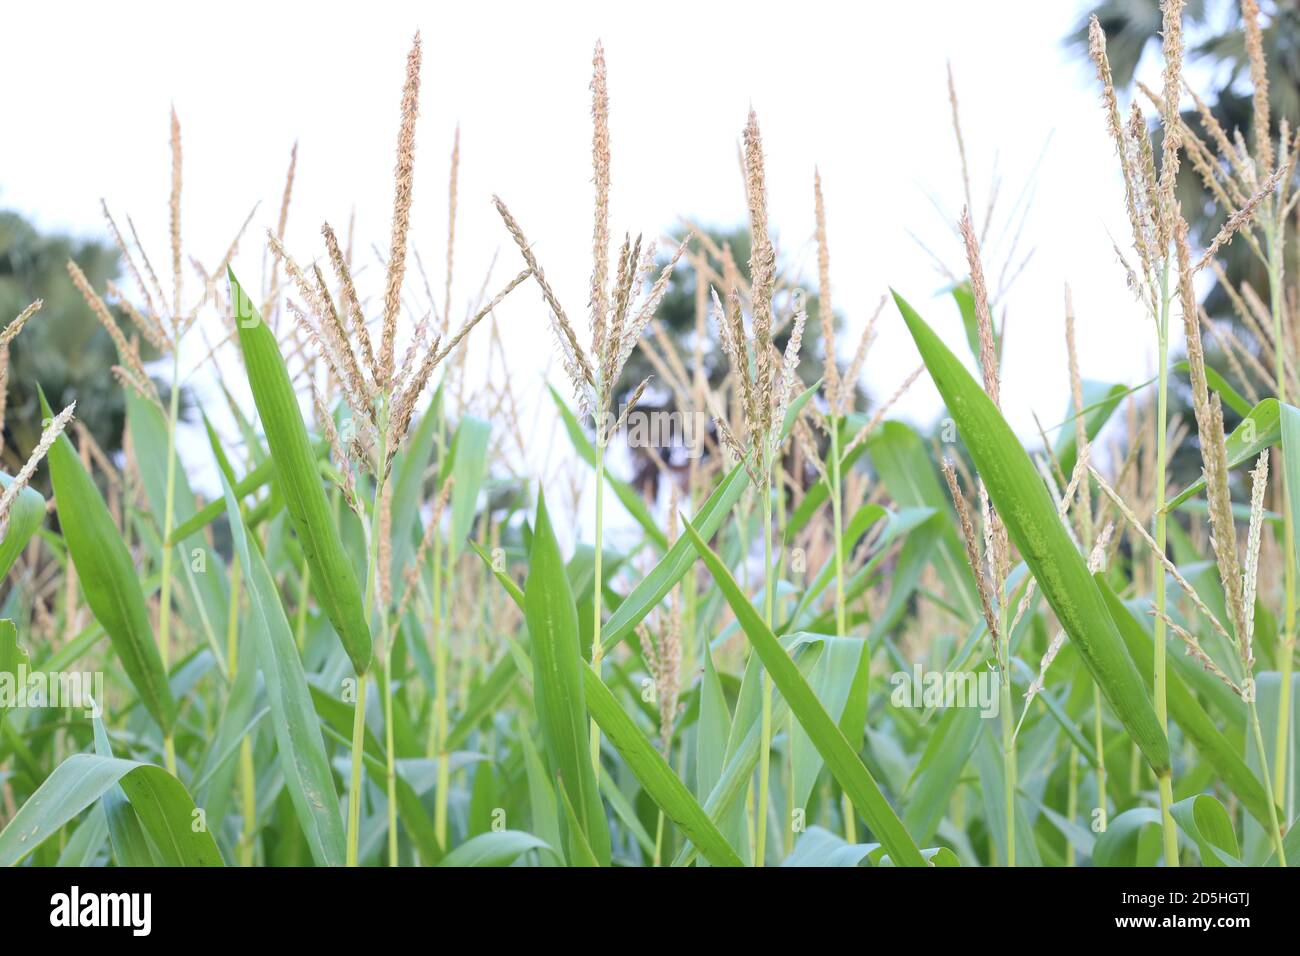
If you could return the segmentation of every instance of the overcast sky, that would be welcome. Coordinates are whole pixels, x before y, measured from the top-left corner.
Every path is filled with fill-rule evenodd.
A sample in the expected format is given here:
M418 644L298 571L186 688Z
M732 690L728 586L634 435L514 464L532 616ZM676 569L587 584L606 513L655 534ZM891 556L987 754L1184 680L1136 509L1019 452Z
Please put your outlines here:
M287 245L304 260L319 254L323 219L342 229L355 205L359 249L386 244L404 58L415 30L423 31L424 63L415 188L414 240L430 268L445 258L448 154L457 122L463 135L455 296L462 305L478 288L493 253L500 249L499 281L516 272L520 262L489 202L493 192L502 195L526 229L552 282L571 314L583 314L590 266L590 59L597 37L606 45L611 103L614 232L659 232L683 215L729 227L745 218L736 147L750 104L759 114L767 156L771 217L782 247L814 283L812 176L819 165L826 195L835 302L850 327L841 337L846 358L866 317L889 285L904 293L957 347L962 343L955 310L940 292L944 282L909 230L957 269L964 267L951 227L964 199L949 111L944 61L956 74L978 221L996 171L1002 181L988 253L992 273L1010 239L1002 220L1037 167L1033 205L1019 249L1036 251L1008 300L1003 402L1013 426L1031 436L1034 410L1047 425L1059 422L1068 399L1063 330L1063 284L1074 286L1084 376L1135 384L1153 364L1154 332L1126 289L1108 234L1126 240L1120 181L1090 71L1062 46L1081 9L1072 0L1007 0L997 3L749 3L638 4L409 3L19 4L5 13L9 41L0 64L5 131L0 203L49 227L102 236L99 198L134 217L155 260L165 260L169 178L168 109L174 102L184 129L183 233L188 251L214 264L254 202L261 202L235 270L257 275L265 229L274 223L291 145L300 145ZM537 382L550 346L536 290L525 287L499 311L521 383ZM863 375L872 396L887 396L919 360L892 308ZM923 381L900 407L904 416L927 422L938 410L937 394Z

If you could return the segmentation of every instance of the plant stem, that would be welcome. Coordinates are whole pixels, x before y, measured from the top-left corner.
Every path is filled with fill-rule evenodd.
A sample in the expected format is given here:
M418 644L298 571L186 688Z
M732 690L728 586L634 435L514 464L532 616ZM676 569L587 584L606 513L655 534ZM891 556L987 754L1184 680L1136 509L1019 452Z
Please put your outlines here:
M1003 662L1000 683L1000 702L1004 772L1004 810L1006 818L1006 866L1016 867L1015 812L1015 792L1017 785L1017 767L1012 707L1010 672L1008 662ZM1010 640L1003 626L1004 641ZM1007 615L1002 614L1004 626ZM1004 654L1009 659L1009 648Z
M179 413L179 342L173 346L173 363L167 427L168 438L164 513L163 518L159 621L159 634L160 654L164 670L168 669L170 649L170 602L172 578L172 565L174 546L169 546L167 542L171 535L173 523L176 464L175 436Z
M366 691L366 675L357 675L357 697L355 705L352 739L352 760L348 807L346 866L353 867L358 866L359 831L360 819L360 792L362 781L362 756L364 745Z
M388 858L390 867L399 866L395 760L393 716L392 669L392 656L390 648L382 660L382 681L381 685L385 717L385 746L387 759L386 778L388 833ZM387 632L386 623L381 625L381 630Z
M367 674L359 673L352 739L351 776L348 802L347 866L358 865L361 784L364 746L366 683ZM368 626L373 629L373 617L378 597L379 539L384 525L380 518L386 477L376 479L373 503L368 525L369 549L365 603L365 615ZM388 455L387 395L381 397L379 432L383 435L382 448L378 461L381 472ZM390 746L386 755L386 776L391 781L394 775L394 757ZM387 668L387 649L381 641L379 648L382 667ZM385 613L385 609L380 609L381 618Z
M602 638L603 583L602 576L603 538L603 494L606 446L604 436L597 434L597 449L594 543L593 618L591 665L596 674L600 676L603 657ZM601 737L599 728L594 718L590 722L590 740L591 758L596 776L599 781Z
M832 506L833 530L833 557L835 573L835 605L836 634L846 637L848 632L843 566L843 515L841 457L839 449L839 417L832 414L829 422L831 445L830 491ZM842 793L841 798L846 842L853 844L857 842L855 810L847 793Z
M1067 820L1072 824L1076 821L1078 808L1078 760L1079 754L1077 746L1071 745L1069 752L1067 787ZM1076 854L1073 839L1067 835L1066 840L1066 866L1071 867L1076 866Z
M829 424L831 436L831 494L834 540L833 556L835 572L835 609L836 633L840 636L848 636L848 631L844 581L843 536L844 532L843 519L842 484L841 466L839 446L839 419L833 416Z
M1169 265L1166 260L1161 276L1162 290L1160 314L1158 320L1157 456L1155 472L1155 531L1156 551L1153 555L1153 581L1157 613L1154 624L1154 649L1153 672L1154 709L1163 733L1168 733L1167 694L1166 632L1164 621L1166 606L1166 577L1162 561L1165 557L1167 536L1167 517L1165 513L1166 491L1168 392L1168 331L1171 300L1169 290ZM1172 803L1171 771L1161 775L1160 802L1166 866L1179 866L1176 831L1170 808Z
M1278 637L1278 650L1280 679L1277 723L1274 752L1273 801L1285 806L1291 702L1291 682L1296 619L1296 571L1294 518L1286 493L1286 472L1284 468L1279 470L1279 492L1283 503L1284 533L1283 559L1285 592L1285 611L1284 626ZM1286 335L1283 327L1282 292L1283 266L1278 230L1275 226L1268 234L1270 303L1273 322L1277 394L1279 403L1285 403L1287 398L1285 352Z
M1100 832L1105 832L1108 822L1107 789L1107 774L1104 755L1104 729L1102 705L1102 697L1099 686L1094 683L1094 747L1097 757L1096 779Z
M447 842L450 766L446 743L448 734L448 686L450 616L442 602L441 595L435 592L435 604L438 623L435 638L435 697L433 718L436 738L437 774L435 801L435 833L441 846L445 849ZM450 545L447 550L447 564L446 573L449 594L453 592L454 557ZM440 587L440 572L435 564L435 589ZM435 553L435 560L439 560L440 554Z
M1271 793L1270 772L1255 699L1252 695L1248 705L1253 735L1260 762L1261 772L1265 789ZM1270 834L1279 866L1287 867L1284 845L1282 840L1276 804L1271 798L1269 802L1270 824Z
M762 680L762 698L760 744L759 788L757 818L757 832L755 850L755 864L760 867L765 865L766 835L768 818L770 758L772 731L772 688L770 675L764 670ZM764 620L768 628L772 626L773 616L772 543L771 467L765 459L763 481L764 572L763 578L764 596Z

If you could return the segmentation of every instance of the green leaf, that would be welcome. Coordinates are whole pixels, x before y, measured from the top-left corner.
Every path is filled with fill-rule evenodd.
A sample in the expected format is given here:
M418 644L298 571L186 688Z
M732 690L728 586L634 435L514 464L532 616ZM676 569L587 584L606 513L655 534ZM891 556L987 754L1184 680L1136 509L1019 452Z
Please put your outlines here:
M946 518L936 526L937 546L927 555L951 597L969 621L979 619L981 612L974 578L966 561L964 548L956 532L956 517L949 495L943 487L926 446L915 430L900 422L886 421L866 442L871 458L894 502L901 507L930 508Z
M1083 414L1088 441L1095 439L1129 390L1124 385L1104 383L1092 380L1083 380L1081 384L1083 403ZM1071 401L1066 421L1059 429L1053 450L1063 472L1068 478L1073 472L1077 458L1077 428L1075 421L1077 414Z
M82 465L80 458L65 433L51 446L47 458L63 535L90 609L108 635L128 677L148 712L166 734L170 732L176 719L176 708L153 634L137 570L100 493ZM42 414L47 418L53 415L41 391Z
M236 308L236 320L249 383L275 466L276 480L311 573L312 588L339 636L358 675L365 675L372 660L372 645L361 593L353 567L340 539L318 471L316 461L296 395L275 338L236 279L228 269L232 301Z
M687 539L679 538L652 570L630 592L611 615L603 630L605 654L634 631L636 626L664 597L695 563L693 551ZM716 487L694 517L697 526L703 534L712 536L741 497L749 480L744 466L741 462L735 466Z
M4 578L35 532L43 525L46 503L44 497L28 485L19 492L10 509L7 525L2 530L4 535L0 540L0 581ZM8 488L13 480L9 475L0 473L0 491Z
M807 679L818 700L832 719L841 726L851 692L860 675L865 676L866 672L860 669L868 643L860 638L798 633L790 636L793 642L822 644L822 649ZM823 766L821 755L801 724L791 729L789 757L793 782L790 806L806 807L814 785Z
M1228 406L1240 416L1244 418L1251 413L1251 404L1237 392L1221 374L1206 364L1205 373L1209 387L1218 393L1222 399L1224 405ZM1190 376L1190 363L1184 359L1172 367L1185 375Z
M1270 826L1269 796L1260 782L1241 757L1240 748L1229 741L1184 682L1176 667L1169 667L1167 674L1167 699L1170 716L1205 761L1212 766L1223 782L1241 801L1243 806L1265 827ZM1146 628L1111 590L1102 573L1098 573L1095 578L1110 614L1127 646L1131 658L1136 662L1144 681L1150 686L1153 676L1154 639Z
M933 836L950 804L951 796L976 745L982 718L979 710L972 707L956 707L946 710L931 732L906 794L904 822L917 842L926 842Z
M593 718L651 797L713 866L743 866L742 861L691 793L622 708L591 667L584 663L582 668L588 708Z
M514 830L504 830L484 833L474 837L459 846L443 857L437 866L444 867L507 867L525 853L534 850L555 854L555 850L545 841L526 832Z
M921 866L925 863L920 852L857 754L834 721L822 706L808 682L744 595L726 567L688 520L684 522L686 533L724 595L771 678L859 813L894 858L904 865Z
M478 496L487 474L487 455L491 434L491 423L465 414L459 422L454 440L455 446L452 473L454 480L451 495L451 522L449 548L453 557L457 554L469 535L476 512Z
M1217 867L1240 865L1240 851L1231 820L1226 810L1218 800L1209 794L1200 794L1172 804L1170 811L1182 832L1197 844L1203 867Z
M919 316L896 292L895 300L936 385L954 419L992 501L1025 562L1037 580L1044 595L1120 721L1158 775L1170 771L1169 747L1137 669L1129 656L1084 561L1064 529L1055 506L1030 459L996 407L964 367Z
M223 474L222 483L232 536L250 599L252 627L272 715L280 765L300 826L317 865L343 866L346 858L345 834L334 780L326 753L318 719L294 639L271 574L260 551L250 546L249 537L232 488Z
M114 785L105 791L100 800L115 860L119 867L145 867L157 865L140 824L139 819L120 785ZM111 759L114 755L103 721L98 715L93 720L95 746L96 754Z
M195 512L191 517L175 526L169 539L170 544L191 537L225 513L225 504L223 499L216 499ZM233 485L237 497L241 500L271 482L275 475L274 460L267 458L256 466L242 479ZM209 424L208 429L211 439L215 434Z
M402 582L406 565L413 558L418 538L418 514L424 487L425 474L429 464L441 415L443 389L441 384L436 391L429 407L410 434L394 461L391 502L392 544L391 579Z
M224 866L218 847L206 827L195 829L196 807L182 783L161 768L133 761L78 753L61 763L19 810L0 835L0 866L15 866L116 784L121 786L165 866Z
M1264 450L1279 441L1281 434L1281 408L1277 398L1266 398L1256 405L1226 439L1227 467L1232 468L1256 457ZM1203 475L1165 505L1165 512L1170 511L1200 492L1206 486Z
M597 788L591 756L576 607L543 496L539 496L528 574L524 589L524 602L534 680L534 701L542 727L544 747L552 774L559 774L562 799L572 805L580 831L568 833L569 859L572 864L587 843L600 865L609 865L610 841L608 826Z
M731 719L724 692L713 659L712 651L708 641L702 641L700 652L704 665L700 688L700 711L697 723L696 772L696 794L701 799L705 799L719 780L725 764L726 748L731 726Z
M20 646L17 640L17 627L11 619L0 620L0 675L11 675L8 679L14 683L10 686L16 687L19 679L19 668L28 668L29 662L27 651ZM3 726L5 715L12 705L6 703L10 695L0 693L0 726Z
M1161 827L1160 811L1149 807L1137 807L1121 813L1109 821L1107 828L1097 839L1093 852L1093 862L1095 867L1130 867L1154 864L1155 851L1149 847L1143 848L1140 837L1147 827Z
M224 675L226 668L221 640L227 633L228 596L225 567L220 555L210 548L202 535L196 533L184 537L173 534L169 540L177 551L173 567L185 580L194 599L198 620L209 646ZM168 453L167 423L158 407L126 388L127 420L137 461L157 463L154 467L141 468L141 478L148 502L160 535L165 525L164 519L167 499L166 468ZM175 468L172 502L173 524L186 522L195 515L194 495L179 457L173 452ZM191 556L196 549L205 555L204 571L198 574L193 570Z

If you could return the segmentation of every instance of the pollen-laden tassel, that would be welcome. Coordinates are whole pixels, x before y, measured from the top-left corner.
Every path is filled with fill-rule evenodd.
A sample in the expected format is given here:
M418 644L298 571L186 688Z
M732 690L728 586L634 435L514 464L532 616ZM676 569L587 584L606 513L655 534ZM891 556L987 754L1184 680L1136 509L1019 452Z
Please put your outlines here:
M606 66L603 47L598 40L593 53L593 73L591 82L593 131L592 146L593 177L595 186L594 220L592 241L593 268L591 279L589 303L592 334L592 355L598 362L604 351L606 330L609 310L608 281L610 170L609 106ZM612 381L602 380L601 389L604 394L610 392L616 384Z
M979 358L985 391L996 406L1000 405L1000 390L998 365L993 324L978 244L969 215L969 210L964 210L959 225L966 251L976 312L980 350Z
M1245 38L1245 46L1250 69L1253 91L1253 134L1257 175L1262 175L1272 169L1274 160L1271 133L1269 98L1269 84L1263 47L1262 33L1259 23L1260 10L1257 0L1242 0L1241 9Z
M171 251L174 283L172 309L173 323L178 323L181 310L182 279L181 204L182 178L182 154L180 125L175 109L172 107L170 118L170 144L172 156L171 191L169 204Z
M1253 640L1255 607L1258 584L1258 570L1265 495L1268 481L1269 455L1267 449L1259 458L1251 473L1252 483L1251 506L1246 552L1246 563L1242 584L1245 619L1245 627L1239 643L1239 649L1246 675L1252 674L1254 665Z
M390 249L385 289L382 333L380 347L378 384L383 390L390 388L394 372L396 325L401 306L401 288L405 271L408 234L413 193L413 177L416 121L418 113L422 51L420 37L417 32L407 59L407 69L402 98L400 127L394 181L394 197Z
M351 273L334 232L328 223L323 223L321 232L325 240L331 264L342 289L343 307L352 326L352 330L360 344L363 359L372 377L378 380L378 366Z
M66 265L73 283L111 338L126 371L132 380L134 388L147 398L158 402L158 391L148 374L135 344L129 342L101 297L94 291L85 275L75 261L70 259Z
M1188 264L1187 223L1180 218L1176 227L1175 241L1179 272L1179 292L1183 314L1194 409L1201 446L1209 505L1211 540L1224 590L1228 614L1239 641L1246 628L1241 589L1241 573L1237 551L1237 541L1228 482L1228 467L1221 404L1217 394L1211 396L1208 389L1204 353L1200 333L1199 315Z
M767 435L772 423L774 388L771 350L772 328L772 299L775 282L775 253L769 236L764 155L756 113L751 109L744 133L744 155L751 238L750 275L755 347L757 416L752 423L759 434Z
M1160 250L1166 249L1173 235L1178 206L1175 194L1182 124L1178 106L1183 55L1182 12L1186 0L1162 0L1162 42L1165 65L1163 74L1162 119L1163 134L1160 177L1161 202L1157 222Z
M1000 634L997 615L994 610L995 604L994 597L980 552L968 506L958 483L953 463L945 457L941 465L958 516L961 533L966 549L968 562L975 577L982 609L989 632L994 656L1000 660Z
M835 328L830 277L829 254L824 203L820 173L815 169L814 180L814 200L818 257L818 309L824 353L823 389L830 400L837 403L840 388L835 339Z

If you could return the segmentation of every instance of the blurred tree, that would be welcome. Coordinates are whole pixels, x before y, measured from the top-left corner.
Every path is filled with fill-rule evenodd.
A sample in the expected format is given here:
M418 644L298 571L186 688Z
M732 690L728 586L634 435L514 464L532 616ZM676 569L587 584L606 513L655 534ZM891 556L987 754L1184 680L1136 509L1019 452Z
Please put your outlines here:
M1190 0L1184 10L1184 29L1189 42L1184 74L1187 81L1229 135L1238 130L1248 143L1253 137L1252 89L1239 0ZM1300 0L1263 0L1261 21L1271 109L1271 134L1276 141L1285 121L1292 133L1300 127ZM1134 77L1145 55L1160 57L1160 0L1104 0L1094 11L1107 37L1107 50L1116 86L1128 88L1150 116L1156 111ZM1189 162L1180 166L1177 188L1180 205L1195 241L1207 246L1232 210L1222 209ZM1222 249L1217 259L1231 285L1239 290L1247 286L1267 304L1269 287L1266 268L1245 242L1236 242ZM1202 303L1213 320L1233 324L1235 337L1250 349L1257 338L1240 323L1225 285L1216 279ZM1200 462L1196 441L1185 442L1169 465L1175 482L1184 485L1199 476ZM1250 395L1250 390L1230 369L1219 342L1207 339L1207 362L1222 373L1238 390ZM1088 18L1086 14L1066 42L1091 69L1087 40ZM1191 427L1190 394L1181 375L1174 379L1185 387L1174 391L1171 418L1182 416ZM1295 217L1286 217L1288 272L1300 251ZM1195 110L1183 111L1183 120L1206 142L1212 142ZM1225 407L1225 425L1229 430L1237 425L1240 417ZM1257 380L1254 387L1262 396L1271 390ZM1159 157L1159 134L1156 130L1156 153Z
M1186 64L1195 68L1187 79L1227 132L1238 130L1250 142L1253 113L1248 66L1239 0L1189 0L1183 15L1189 43ZM1262 34L1269 81L1272 135L1278 137L1284 119L1292 131L1300 129L1300 0L1264 0ZM1149 115L1153 112L1144 93L1137 89L1135 76L1144 54L1159 56L1160 0L1106 0L1093 10L1106 34L1108 55L1117 88L1124 87L1143 100L1142 105ZM1205 246L1233 210L1220 209L1189 162L1181 165L1179 176L1179 198L1193 238ZM1245 243L1234 243L1223 250L1219 259L1233 285L1247 283L1266 300L1268 287L1266 269ZM1227 292L1216 282L1204 303L1209 314L1217 319L1233 318ZM1088 65L1087 15L1066 41ZM1210 141L1194 109L1183 113L1184 120L1206 140ZM1288 220L1288 248L1296 250L1295 221Z
M118 276L119 256L113 245L92 239L82 240L59 234L42 234L19 214L0 211L0 325L8 322L34 299L44 299L44 305L10 346L4 456L0 466L11 474L39 439L42 424L35 384L40 383L55 409L76 400L76 417L109 455L120 448L125 414L124 393L110 370L118 360L112 341L72 283L66 269L69 258L81 267L93 287L102 291L107 280ZM142 341L142 354L146 361L156 357Z

